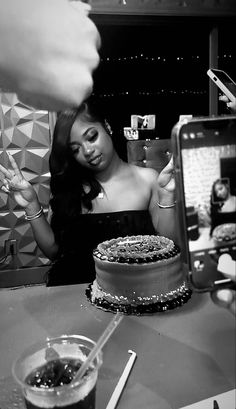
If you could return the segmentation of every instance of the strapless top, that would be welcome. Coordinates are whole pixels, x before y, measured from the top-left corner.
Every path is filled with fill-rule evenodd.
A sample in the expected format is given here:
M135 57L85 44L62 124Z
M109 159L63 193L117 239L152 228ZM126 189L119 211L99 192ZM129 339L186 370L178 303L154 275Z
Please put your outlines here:
M123 211L107 213L89 213L79 215L72 223L68 222L65 228L60 230L59 239L59 244L60 250L58 258L52 265L48 273L47 284L49 286L72 284L85 283L92 282L95 278L95 271L92 253L94 248L101 242L114 238L130 235L135 235L156 234L155 230L153 226L150 214L148 210L130 210L128 211Z

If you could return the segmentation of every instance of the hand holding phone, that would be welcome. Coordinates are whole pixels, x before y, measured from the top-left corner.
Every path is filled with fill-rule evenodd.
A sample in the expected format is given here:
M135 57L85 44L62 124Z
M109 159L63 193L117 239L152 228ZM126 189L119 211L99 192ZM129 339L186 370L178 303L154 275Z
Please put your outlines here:
M223 254L219 257L217 269L221 272L227 277L233 280L234 281L236 281L236 261L232 259L232 257L228 254Z
M218 305L229 310L233 315L236 315L236 293L235 289L225 288L227 289L217 289L211 292L211 297L213 302ZM229 278L235 282L236 280L236 261L231 258L228 254L224 254L219 257L218 265L217 269L222 272L225 276Z
M231 266L235 269L236 257L236 189L235 172L236 150L235 140L236 130L236 115L196 118L180 122L172 129L172 148L175 166L177 207L183 260L188 266L190 277L193 287L197 291L214 291L221 288L234 288L235 282L230 276ZM226 263L224 263L222 272L222 259L226 259Z
M220 101L224 102L227 106L227 107L232 113L236 113L236 103L231 102L226 95L220 95L219 98Z
M236 107L236 84L233 80L227 73L222 70L214 69L212 68L207 71L207 74L211 79L218 87L233 105Z

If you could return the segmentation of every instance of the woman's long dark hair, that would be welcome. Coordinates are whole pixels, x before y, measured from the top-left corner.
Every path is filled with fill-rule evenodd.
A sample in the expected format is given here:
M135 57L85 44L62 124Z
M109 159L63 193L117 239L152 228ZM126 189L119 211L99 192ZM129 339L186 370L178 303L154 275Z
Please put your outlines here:
M119 153L118 140L121 142L123 138L118 138L119 132L115 125L111 124L115 139L111 133L108 124L111 120L103 115L101 104L91 97L78 108L59 113L55 127L53 137L52 149L49 161L49 165L51 176L50 185L52 197L50 203L53 212L52 223L52 227L59 224L62 226L67 223L68 220L73 218L80 214L83 206L89 211L92 210L92 201L101 191L101 186L95 178L93 172L88 169L81 166L75 159L69 146L71 129L78 115L82 114L85 119L91 122L100 122L104 128L112 138L114 147ZM90 189L87 194L83 188L84 184L89 185Z

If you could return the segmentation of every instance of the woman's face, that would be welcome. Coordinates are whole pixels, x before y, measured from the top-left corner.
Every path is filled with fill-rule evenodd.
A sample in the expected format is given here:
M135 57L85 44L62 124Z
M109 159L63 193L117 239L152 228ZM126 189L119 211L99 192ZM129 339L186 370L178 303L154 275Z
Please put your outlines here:
M78 163L87 168L94 171L95 173L105 169L111 161L114 152L113 145L111 138L104 128L101 123L97 122L90 122L78 116L73 125L71 130L70 139L69 145L71 150L74 157Z
M223 183L218 182L220 183L216 183L215 188L215 193L218 198L222 200L223 200L227 199L228 195L228 190L227 186Z

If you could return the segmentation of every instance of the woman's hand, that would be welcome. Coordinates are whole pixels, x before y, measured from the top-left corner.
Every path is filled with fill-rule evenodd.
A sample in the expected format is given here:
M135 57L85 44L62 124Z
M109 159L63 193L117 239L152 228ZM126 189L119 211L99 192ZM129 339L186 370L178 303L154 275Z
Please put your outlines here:
M173 194L175 190L175 183L174 172L173 155L170 160L163 170L161 172L158 177L159 191L159 193L164 195L169 194Z
M8 155L9 159L12 169L7 169L0 164L0 172L4 175L3 184L1 188L4 192L13 196L17 204L21 206L22 208L26 208L29 204L37 200L37 195L34 189L30 183L24 178L20 170L13 157L9 153Z
M221 289L216 290L211 293L211 298L214 303L224 308L229 309L230 312L236 316L236 293L235 289L229 288ZM230 255L225 253L220 256L219 259L217 269L219 271L227 278L236 283L236 261L232 259Z
M228 96L222 95L220 95L219 98L219 100L225 102L227 106L227 107L232 113L236 113L236 103L231 102L227 97Z

